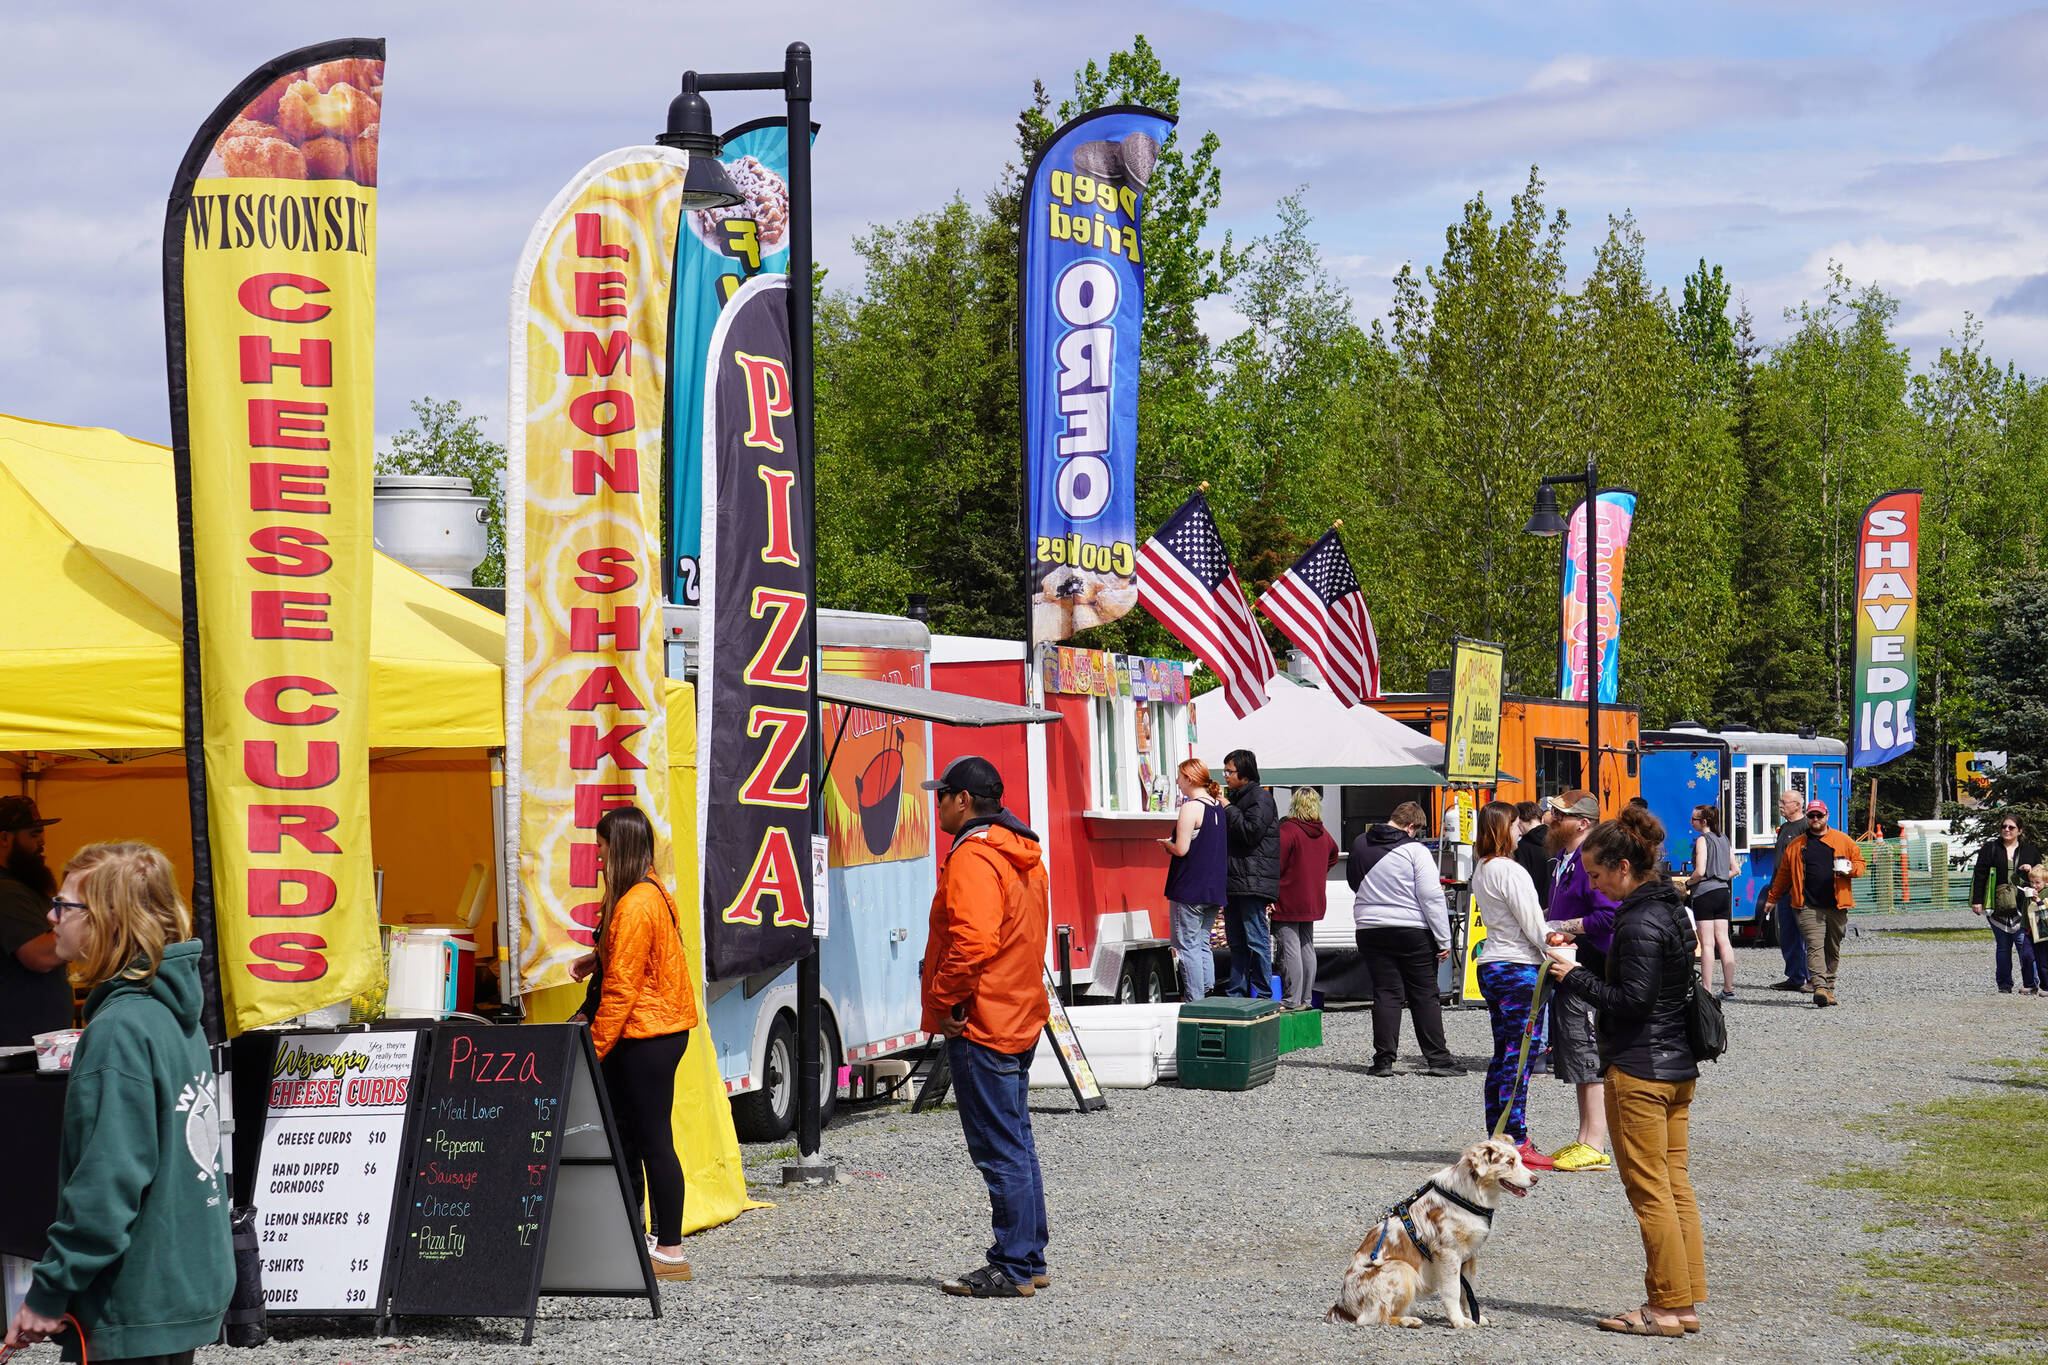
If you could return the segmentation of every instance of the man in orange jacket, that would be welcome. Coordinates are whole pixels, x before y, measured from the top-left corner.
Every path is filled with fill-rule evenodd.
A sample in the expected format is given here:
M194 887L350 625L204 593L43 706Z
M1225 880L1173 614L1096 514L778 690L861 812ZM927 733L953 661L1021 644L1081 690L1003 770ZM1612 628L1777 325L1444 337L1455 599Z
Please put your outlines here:
M923 1030L944 1037L958 1110L969 1152L990 1190L995 1240L984 1265L941 1284L948 1294L987 1298L1027 1297L1049 1283L1044 1255L1048 1233L1042 1178L1027 1110L1028 1077L1037 1042L1050 1012L1043 976L1049 917L1049 890L1037 835L1002 808L1002 776L986 758L967 756L954 760L940 777L922 785L935 793L939 829L954 838L933 900L922 984Z
M1806 831L1792 839L1778 859L1776 870L1765 894L1765 911L1787 896L1805 940L1815 1007L1835 1006L1835 978L1849 910L1854 906L1851 877L1864 875L1866 865L1859 846L1845 834L1828 827L1828 808L1817 798L1806 806Z

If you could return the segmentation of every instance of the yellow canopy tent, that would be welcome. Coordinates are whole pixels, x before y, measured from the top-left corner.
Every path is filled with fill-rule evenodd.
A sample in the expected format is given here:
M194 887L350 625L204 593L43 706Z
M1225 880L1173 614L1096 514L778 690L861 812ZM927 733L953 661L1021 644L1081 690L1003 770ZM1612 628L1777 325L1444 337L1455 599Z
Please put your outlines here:
M75 428L0 415L0 559L10 591L0 597L0 760L58 824L48 834L50 862L57 867L81 845L109 838L141 838L159 845L188 877L190 836L183 750L179 577L171 451L103 429ZM383 920L394 925L456 924L473 867L495 867L489 750L503 744L503 619L380 554L374 568L371 643L371 793L374 851L384 877ZM692 1230L726 1221L748 1206L736 1141L709 1037L696 1038L678 1078L676 1128L689 1182L686 1223ZM694 807L694 707L687 684L670 685L671 789ZM496 876L487 876L479 951L495 952ZM694 848L676 849L683 903L694 900ZM575 1006L536 999L534 1017L563 1019ZM693 960L701 965L701 922L686 915Z

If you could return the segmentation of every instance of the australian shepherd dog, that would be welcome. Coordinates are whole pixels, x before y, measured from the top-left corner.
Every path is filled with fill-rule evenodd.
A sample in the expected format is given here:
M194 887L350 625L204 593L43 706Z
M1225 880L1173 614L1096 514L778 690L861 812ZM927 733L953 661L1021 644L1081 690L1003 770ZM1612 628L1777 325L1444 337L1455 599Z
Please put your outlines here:
M1474 1143L1452 1164L1436 1172L1414 1195L1393 1209L1363 1241L1345 1273L1337 1301L1326 1316L1328 1322L1421 1327L1421 1319L1408 1314L1420 1290L1435 1296L1453 1329L1487 1325L1488 1319L1467 1312L1462 1290L1489 1235L1493 1210L1500 1205L1502 1190L1522 1198L1537 1182L1537 1176L1523 1164L1512 1141L1497 1137Z

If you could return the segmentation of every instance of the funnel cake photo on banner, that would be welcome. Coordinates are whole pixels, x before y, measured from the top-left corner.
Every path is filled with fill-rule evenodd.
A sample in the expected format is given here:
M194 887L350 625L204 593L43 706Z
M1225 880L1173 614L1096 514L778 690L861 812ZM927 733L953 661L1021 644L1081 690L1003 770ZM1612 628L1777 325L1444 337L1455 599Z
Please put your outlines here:
M350 181L366 187L376 186L384 62L365 58L343 58L288 73L272 83L223 131L202 175L210 177Z

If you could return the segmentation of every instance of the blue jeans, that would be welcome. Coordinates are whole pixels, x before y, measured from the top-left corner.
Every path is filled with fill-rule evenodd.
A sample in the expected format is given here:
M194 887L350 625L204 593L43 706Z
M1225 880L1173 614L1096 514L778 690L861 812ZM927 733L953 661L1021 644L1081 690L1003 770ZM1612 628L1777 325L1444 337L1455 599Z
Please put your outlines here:
M2012 958L2016 950L2019 957L2022 983L2025 988L2032 989L2036 987L2035 950L2026 922L2023 918L2018 927L2009 932L2001 929L1995 924L1991 926L1995 941L1995 974L1998 991L2009 992L2013 989Z
M1248 998L1272 998L1272 963L1269 924L1266 911L1271 899L1261 896L1229 896L1225 907L1224 926L1230 953L1230 970L1227 995Z
M1194 905L1169 900L1171 938L1183 979L1183 999L1189 1001L1200 1000L1215 992L1215 965L1211 942L1212 928L1220 907L1213 905Z
M1780 902L1775 911L1777 931L1787 979L1804 984L1811 979L1804 934L1798 922L1796 911L1788 902Z
M971 1158L984 1179L990 1195L995 1241L987 1253L988 1263L1016 1283L1025 1284L1046 1271L1045 1250L1049 1237L1041 1171L1031 1130L1027 1101L1029 1072L1036 1044L1019 1054L1004 1054L956 1035L947 1042L947 1056L963 1132Z

